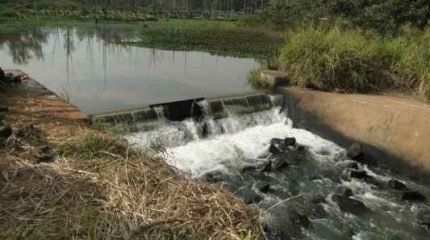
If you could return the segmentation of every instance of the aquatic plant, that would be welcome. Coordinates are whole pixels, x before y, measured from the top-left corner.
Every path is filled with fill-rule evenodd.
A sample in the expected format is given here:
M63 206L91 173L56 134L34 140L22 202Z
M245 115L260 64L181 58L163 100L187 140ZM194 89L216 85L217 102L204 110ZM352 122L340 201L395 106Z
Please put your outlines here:
M225 22L190 20L171 20L167 21L160 21L149 24L141 30L142 41L138 45L167 49L178 50L189 50L206 51L218 55L225 55L243 57L252 57L264 59L269 58L274 52L274 50L282 40L281 35L263 30L239 27L229 22Z

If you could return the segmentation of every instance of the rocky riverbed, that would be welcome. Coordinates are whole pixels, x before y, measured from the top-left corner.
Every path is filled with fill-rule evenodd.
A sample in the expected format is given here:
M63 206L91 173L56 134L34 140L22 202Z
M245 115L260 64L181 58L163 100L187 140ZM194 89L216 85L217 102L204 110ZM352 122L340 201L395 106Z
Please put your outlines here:
M183 137L179 139L175 138L174 144L166 149L169 163L183 173L197 180L226 186L259 214L267 239L412 239L427 239L429 235L430 187L422 183L396 175L379 167L377 161L366 159L366 149L357 143L345 149L306 130L293 128L291 122L279 107L275 107L271 110L253 113L245 116L230 116L225 119L212 119L208 115L205 121L211 124L204 124L187 121L182 124L166 125L165 129L156 130L150 133L138 133L126 137L131 143L140 144L149 142L147 137L164 139L168 142L168 138L162 136L167 130ZM223 130L209 136L202 134L202 126L209 126Z

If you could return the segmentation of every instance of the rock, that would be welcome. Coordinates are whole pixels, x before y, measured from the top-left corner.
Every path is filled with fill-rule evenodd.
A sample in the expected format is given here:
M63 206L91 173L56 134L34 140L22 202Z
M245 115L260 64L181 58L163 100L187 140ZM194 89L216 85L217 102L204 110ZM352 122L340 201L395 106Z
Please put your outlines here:
M272 70L261 70L259 76L260 74L259 79L262 85L267 86L272 88L275 87L283 85L289 84L290 81L287 76L285 72Z
M401 198L402 201L420 202L426 201L427 200L425 196L422 194L418 192L414 191L407 191L409 192L404 192Z
M273 154L276 154L281 152L281 150L277 145L273 144L271 144L269 148L269 152Z
M283 159L279 157L275 157L277 158L272 158L271 160L271 164L270 166L272 171L280 170L284 168L288 167L288 163Z
M36 149L36 151L35 155L38 160L38 162L43 162L52 161L54 158L55 154L51 147L47 146L41 146Z
M358 163L354 162L351 162L347 164L346 163L345 168L346 168L358 170L359 168Z
M241 169L241 173L254 172L267 172L271 171L271 161L265 161L256 165L249 165L245 166Z
M264 193L267 193L270 189L270 183L268 182L263 181L259 181L254 184L254 186L255 188Z
M417 215L417 219L419 224L425 226L430 229L430 210L424 210L420 211Z
M281 204L281 205L276 206L270 211L271 215L270 218L263 220L262 224L266 239L275 239L279 240L284 239L295 239L295 237L302 233L302 229L310 227L311 223L308 217L304 214L295 209Z
M288 137L284 139L284 144L287 146L294 146L296 143L296 139L292 137Z
M226 180L226 177L224 173L220 171L214 171L206 173L199 179L203 179L201 180L211 183L216 183L221 182Z
M272 140L271 138L270 144L279 145L284 145L285 141L283 139L277 138L273 138Z
M0 68L0 81L4 80L5 78L5 73L1 67Z
M8 112L9 110L8 106L0 104L0 112Z
M358 170L350 170L350 174L349 174L351 178L364 179L369 176L367 175L366 171Z
M310 221L307 216L301 214L293 210L289 213L289 217L290 223L294 226L308 228L310 225Z
M239 188L236 192L237 195L244 200L245 203L248 204L257 203L261 201L262 199L259 195L246 186Z
M284 139L276 138L271 139L271 144L279 146L282 149L289 146L295 146L296 144L296 139L293 137L288 137Z
M283 200L286 199L290 198L292 196L290 192L289 192L287 188L279 186L272 186L270 189L270 194L272 194Z
M366 176L364 179L365 182L372 185L380 188L384 188L385 187L385 183L371 176Z
M347 188L345 188L342 193L342 195L346 197L350 197L353 196L353 191L351 189Z
M323 196L315 196L317 197L313 197L310 201L311 203L316 204L325 203L326 201L325 197Z
M324 218L327 214L322 203L326 203L326 200L324 196L315 196L310 199L310 205L307 209L309 210L310 217L311 216L315 218Z
M337 195L341 195L346 197L350 197L353 196L353 191L349 188L344 186L340 186L335 192Z
M341 195L336 194L332 196L332 200L337 203L341 211L351 213L357 215L363 214L364 213L368 211L367 207L360 201L352 198Z
M363 149L361 145L357 143L353 143L347 150L347 156L352 159L355 160L356 160L363 156Z
M12 135L12 128L8 125L3 125L5 126L0 126L0 138L7 138Z
M392 179L388 181L388 186L392 189L397 190L404 191L408 190L407 186L403 183L397 180L393 179Z

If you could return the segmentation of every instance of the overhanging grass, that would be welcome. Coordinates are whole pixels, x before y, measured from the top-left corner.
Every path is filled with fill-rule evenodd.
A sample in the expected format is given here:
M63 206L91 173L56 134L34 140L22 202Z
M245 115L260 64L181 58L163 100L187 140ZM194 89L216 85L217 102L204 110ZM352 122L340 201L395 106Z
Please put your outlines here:
M378 35L357 30L342 30L336 27L329 29L324 29L309 27L290 33L287 42L282 49L279 61L280 67L284 70L302 86L310 87L325 90L341 90L349 92L377 92L389 90L396 90L412 92L425 99L429 99L430 95L429 89L430 37L429 32L415 32L410 29L404 29L399 37L391 39L384 38Z

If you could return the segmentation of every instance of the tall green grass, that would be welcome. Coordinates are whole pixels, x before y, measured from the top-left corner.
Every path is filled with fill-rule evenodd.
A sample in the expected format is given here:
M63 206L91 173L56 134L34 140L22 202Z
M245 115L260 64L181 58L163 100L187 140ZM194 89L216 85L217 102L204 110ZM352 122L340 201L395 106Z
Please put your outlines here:
M426 99L430 99L430 31L423 32L405 28L397 38L385 38L379 35L358 30L343 30L337 27L326 29L308 27L288 34L287 41L281 51L279 62L281 68L289 73L290 77L294 78L299 85L324 90L333 90L337 89L349 92L377 92L389 90L396 90L412 92Z

